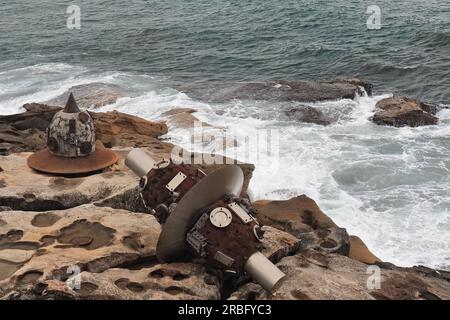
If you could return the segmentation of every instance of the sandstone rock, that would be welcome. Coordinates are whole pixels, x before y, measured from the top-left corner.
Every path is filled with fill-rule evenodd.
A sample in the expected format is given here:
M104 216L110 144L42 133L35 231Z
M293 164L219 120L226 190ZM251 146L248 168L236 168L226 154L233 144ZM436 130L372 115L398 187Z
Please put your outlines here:
M425 276L411 268L406 268L399 270L380 269L380 287L377 288L376 283L372 281L373 272L367 265L344 256L333 254L324 254L311 250L306 252L284 258L276 265L287 275L274 295L269 294L258 285L254 283L245 284L241 288L231 295L231 299L256 300L288 300L339 299L363 300L384 299L450 299L450 282L431 276Z
M35 129L18 130L11 126L5 125L0 124L0 156L15 153L27 151L32 151L34 152L42 149L46 147L46 136L44 132L39 130Z
M310 106L301 106L299 107L295 107L285 111L285 114L291 119L301 122L310 123L314 123L319 125L323 125L325 126L331 124L332 119L326 116L319 110Z
M209 274L205 267L194 263L185 262L166 264L159 264L155 257L156 246L160 231L159 225L151 215L141 214L133 214L127 211L108 208L101 208L90 205L85 205L63 211L52 211L37 213L14 211L0 212L0 218L3 222L0 226L0 298L7 299L220 299L223 284L216 276ZM299 247L299 240L285 232L266 226L263 241L263 253L275 262L297 251Z
M107 147L116 146L121 146L123 147L141 145L145 143L154 143L154 139L169 132L165 123L153 122L134 116L114 111L111 112L101 113L95 113L91 112L92 117L93 117L96 130L97 138L103 142Z
M157 240L160 232L160 226L151 215L131 213L127 211L96 207L91 205L85 205L70 210L35 213L13 211L0 213L0 218L5 222L0 229L0 297L8 299L219 299L220 295L217 279L206 273L204 267L190 263L158 264L155 256Z
M374 264L382 261L377 257L369 250L365 244L359 237L352 235L349 238L350 244L350 248L349 257L352 259L368 264Z
M194 98L207 101L220 102L228 101L233 99L248 100L283 101L314 102L330 100L353 99L360 93L359 87L363 82L346 81L342 80L328 83L323 82L288 80L273 80L275 81L232 83L227 85L221 84L220 87L212 85L206 85L203 83L193 83L180 86L176 89L187 93ZM366 87L370 90L367 83Z
M67 92L48 102L48 103L58 105L65 105L70 92L72 92L76 99L78 106L85 109L94 108L99 108L110 104L114 104L118 98L124 96L119 87L111 84L99 83L89 83L71 87Z
M58 279L64 281L72 274L66 272L68 267L79 268L80 271L99 273L111 268L129 266L147 260L154 261L155 249L160 230L160 226L152 216L107 208L100 208L90 205L86 205L63 211L53 211L38 213L15 211L0 212L0 219L5 222L0 228L0 255L2 264L7 264L9 268L0 268L0 297L11 290L50 279Z
M86 271L80 273L76 278L64 281L50 279L41 281L31 290L27 288L17 288L8 294L4 299L60 299L103 300L107 299L122 300L216 300L221 298L217 280L213 275L209 275L203 266L190 263L173 263L171 264L157 264L153 267L134 270L122 268L112 268L100 273L94 273Z
M350 247L349 238L346 230L337 226L317 205L313 200L304 195L285 201L257 201L253 204L260 214L258 216L262 223L288 232L300 239L302 248L314 248L326 252L330 252L348 255Z
M119 162L119 170L104 172L83 177L68 178L49 175L39 173L29 168L27 164L27 158L32 153L20 153L7 156L0 157L0 166L4 169L0 174L0 206L4 206L9 207L15 210L37 211L56 210L70 208L80 205L94 202L124 193L138 185L138 177L125 166L122 159Z
M259 213L258 217L262 223L288 232L300 239L302 248L314 248L319 249L325 252L330 252L348 255L350 246L347 232L343 228L339 228L330 218L323 213L314 201L304 195L285 201L257 201L253 204Z
M382 110L375 113L372 119L377 125L388 125L397 127L406 126L415 127L425 125L432 125L437 124L438 118L424 110L433 111L431 106L409 98L396 96L397 97L387 98L382 100L377 103L376 107Z

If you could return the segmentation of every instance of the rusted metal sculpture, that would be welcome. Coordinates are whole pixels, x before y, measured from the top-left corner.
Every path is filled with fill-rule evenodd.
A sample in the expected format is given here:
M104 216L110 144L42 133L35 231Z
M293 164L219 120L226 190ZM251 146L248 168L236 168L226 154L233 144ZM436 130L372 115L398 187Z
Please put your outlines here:
M127 156L124 163L141 178L139 186L139 193L144 204L148 211L154 215L161 224L165 223L166 219L176 206L176 204L184 195L188 191L206 175L200 170L184 164L175 164L169 160L162 160L157 162L141 149L133 149Z
M96 139L94 123L92 118L87 111L81 111L78 107L72 93L71 93L64 109L55 114L47 130L47 148L39 151L35 153L28 158L28 165L35 170L46 173L65 175L82 174L88 173L100 170L112 165L118 161L118 156L110 150L105 148L101 145L96 147Z
M126 164L141 177L140 193L145 204L152 207L151 211L163 225L157 248L157 258L163 262L171 262L188 255L201 259L208 266L239 277L247 273L268 291L274 291L285 275L269 260L261 252L264 233L256 216L257 212L249 201L240 197L244 181L243 173L240 167L235 165L224 166L205 177L192 167L183 165L175 165L168 161L156 162L143 151L135 149L127 156Z

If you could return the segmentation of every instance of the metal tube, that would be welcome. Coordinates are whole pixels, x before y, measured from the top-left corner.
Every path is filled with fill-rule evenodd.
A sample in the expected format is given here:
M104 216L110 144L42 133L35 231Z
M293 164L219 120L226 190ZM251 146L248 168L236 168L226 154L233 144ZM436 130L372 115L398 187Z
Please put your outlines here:
M134 148L128 154L125 159L125 165L133 171L137 175L140 177L146 176L148 172L154 168L156 162L144 151L138 148Z
M245 271L250 274L253 279L258 283L266 290L270 292L274 291L277 287L280 282L285 276L283 272L267 258L260 252L256 252L248 259L245 265Z

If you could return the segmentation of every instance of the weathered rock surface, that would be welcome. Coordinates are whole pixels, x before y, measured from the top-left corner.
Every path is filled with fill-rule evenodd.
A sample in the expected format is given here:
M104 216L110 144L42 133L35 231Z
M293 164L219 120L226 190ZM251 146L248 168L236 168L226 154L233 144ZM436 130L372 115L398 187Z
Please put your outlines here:
M0 206L4 206L17 210L36 211L57 210L71 208L84 204L94 202L124 193L134 188L138 185L138 177L123 164L123 155L119 162L119 166L115 167L115 171L110 170L105 172L84 177L70 178L60 177L43 174L37 172L28 167L27 162L27 158L32 153L19 153L6 156L0 157L0 165L3 170L0 174Z
M155 256L157 240L160 232L160 226L151 215L132 213L128 211L86 205L63 211L52 211L37 213L14 211L0 212L0 222L0 298L9 299L220 299L222 283L199 264L185 262L166 264L159 264ZM299 247L299 240L287 233L271 227L264 227L263 253L275 262L297 251Z
M298 106L285 111L285 114L291 119L301 122L309 123L313 123L326 126L332 123L333 119L325 115L321 111L316 108L309 106Z
M425 274L412 268L379 269L380 273L379 287L374 279L374 269L368 269L368 265L341 255L331 254L325 254L312 250L308 251L284 258L276 265L288 275L282 282L275 295L269 294L258 285L254 283L245 284L241 288L231 295L230 299L257 300L301 300L324 299L359 299L363 300L384 299L423 299L427 300L442 299L450 299L450 282L444 278Z
M63 281L55 279L41 280L33 287L18 287L3 298L6 299L60 299L103 300L107 299L120 300L215 300L220 299L220 292L217 278L208 274L203 266L191 263L174 263L170 264L157 264L152 267L146 267L134 270L123 268L112 268L100 273L96 273L85 271L81 272L77 277Z
M154 140L156 138L167 133L168 131L167 127L164 123L156 122L152 122L139 117L122 113L113 110L112 112L100 113L91 112L96 129L97 139L101 140L106 146L119 146L124 147L140 145L146 142L151 144Z
M372 253L361 239L357 236L351 235L349 238L350 244L350 248L349 257L352 259L368 264L374 264L382 261Z
M405 97L397 96L383 99L376 104L376 108L381 109L375 113L372 119L377 125L386 125L398 127L407 126L415 127L425 125L433 125L438 123L438 118L432 115L439 109L435 106Z
M160 226L152 216L107 208L98 208L91 205L87 205L64 211L54 211L38 213L15 211L0 212L0 219L4 222L0 227L0 262L9 267L0 269L0 296L5 295L10 290L37 284L41 281L56 279L63 281L69 278L72 272L77 269L94 273L99 273L111 268L129 266L147 260L154 260L156 243L160 232ZM6 250L15 252L5 254Z
M40 130L36 129L32 129L18 130L13 127L8 125L4 125L0 124L0 156L19 152L28 151L37 151L45 147L46 136L44 132Z
M288 232L301 240L301 244L302 248L314 248L326 252L330 252L348 255L350 247L349 237L345 229L339 227L324 213L320 209L314 201L306 196L304 195L285 201L258 201L253 204L258 210L259 214L258 216L262 223Z
M285 101L314 102L330 100L349 99L354 99L361 91L359 86L366 86L366 91L371 92L369 88L369 84L363 81L355 79L345 80L341 79L335 81L323 82L288 80L279 80L260 82L249 82L217 86L212 85L208 86L203 83L198 84L194 83L177 87L180 91L187 92L191 96L198 99L207 101L222 102L235 99L246 100Z
M87 109L94 108L99 108L110 104L114 104L117 100L119 98L123 96L121 89L117 86L111 84L101 83L96 82L94 83L84 84L71 87L67 92L47 102L47 103L51 104L60 105L65 105L70 92L74 94L76 100L79 107Z

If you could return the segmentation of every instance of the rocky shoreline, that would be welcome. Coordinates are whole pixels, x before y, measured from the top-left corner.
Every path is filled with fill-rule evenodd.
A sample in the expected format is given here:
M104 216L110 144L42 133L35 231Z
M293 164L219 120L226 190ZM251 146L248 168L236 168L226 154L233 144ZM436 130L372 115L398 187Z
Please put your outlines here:
M195 119L195 110L187 108L171 110L165 114L166 122L155 122L118 112L92 112L99 142L117 152L120 157L119 163L105 171L90 176L67 178L40 174L29 169L25 161L31 153L45 147L45 129L59 107L32 103L24 105L25 112L0 117L0 299L243 299L247 300L284 299L294 300L313 299L450 299L450 273L423 267L400 268L377 258L357 236L351 235L323 212L313 200L303 194L286 201L261 200L254 203L265 229L263 253L276 264L287 276L275 295L271 295L249 279L230 284L194 260L161 265L156 259L155 250L161 227L152 215L146 214L137 192L138 179L123 163L123 156L134 147L144 148L156 159L167 158L173 146L160 138L172 127L190 127ZM362 89L371 95L372 85L356 79L311 84L307 82L279 82L269 85L251 84L262 99L266 93L273 97L273 90L280 90L278 97L285 100L294 99L305 102L352 97ZM437 106L401 97L392 97L379 102L373 120L377 125L407 126L437 124ZM83 87L85 106L100 106L118 95L111 89L96 85L94 92ZM318 119L319 124L326 125L322 116L311 110L297 111L291 113L301 121L308 122ZM235 162L244 170L247 187L255 167L251 164ZM81 279L80 287L73 289L68 284L79 271ZM222 165L196 165L208 174ZM249 92L248 87L228 92L228 96L240 97L240 92ZM304 90L307 86L312 93L306 98ZM371 280L379 273L379 285ZM216 93L217 100L224 98Z

